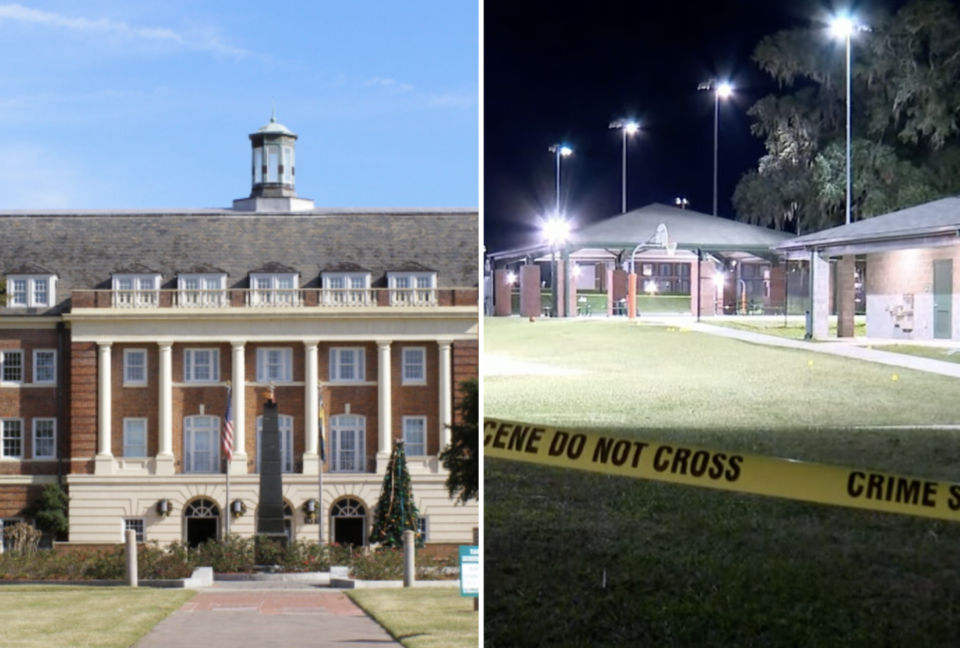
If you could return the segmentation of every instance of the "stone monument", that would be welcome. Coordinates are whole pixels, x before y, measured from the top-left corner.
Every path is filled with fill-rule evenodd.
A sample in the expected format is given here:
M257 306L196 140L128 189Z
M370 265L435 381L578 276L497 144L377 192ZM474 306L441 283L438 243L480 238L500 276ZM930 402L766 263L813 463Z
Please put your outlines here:
M272 388L264 404L260 448L260 480L259 507L257 515L257 562L263 564L261 558L263 543L274 543L285 549L287 545L287 537L284 527L281 462L281 452L277 405Z

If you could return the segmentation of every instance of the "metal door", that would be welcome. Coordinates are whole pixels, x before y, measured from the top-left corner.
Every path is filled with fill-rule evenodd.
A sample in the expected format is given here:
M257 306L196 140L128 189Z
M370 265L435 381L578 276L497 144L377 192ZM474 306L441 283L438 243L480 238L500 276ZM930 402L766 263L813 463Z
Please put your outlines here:
M952 331L952 259L933 261L934 324L934 338L941 339L950 339Z

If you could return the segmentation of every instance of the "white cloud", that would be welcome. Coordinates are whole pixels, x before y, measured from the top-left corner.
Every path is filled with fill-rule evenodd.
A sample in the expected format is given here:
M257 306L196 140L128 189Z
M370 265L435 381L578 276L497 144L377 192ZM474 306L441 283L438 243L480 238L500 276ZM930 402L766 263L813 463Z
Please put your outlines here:
M415 87L412 84L402 83L390 78L374 77L365 81L364 85L368 87L378 87L397 94L410 92L414 91Z
M231 56L245 56L250 53L246 50L225 44L213 34L204 34L192 38L165 27L136 27L120 21L115 21L104 18L92 19L81 17L72 17L22 6L18 4L0 4L0 21L12 21L45 25L67 29L79 32L106 33L152 42L172 44L178 46L210 51Z

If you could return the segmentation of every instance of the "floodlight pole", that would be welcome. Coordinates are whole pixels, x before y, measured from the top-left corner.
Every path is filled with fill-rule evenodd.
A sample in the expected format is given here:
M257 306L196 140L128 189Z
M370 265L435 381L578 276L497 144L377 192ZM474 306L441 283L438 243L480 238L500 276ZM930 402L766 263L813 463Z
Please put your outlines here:
M846 209L845 213L847 226L851 223L851 205L852 183L851 154L851 96L852 84L851 63L852 59L851 48L851 32L849 30L846 36Z

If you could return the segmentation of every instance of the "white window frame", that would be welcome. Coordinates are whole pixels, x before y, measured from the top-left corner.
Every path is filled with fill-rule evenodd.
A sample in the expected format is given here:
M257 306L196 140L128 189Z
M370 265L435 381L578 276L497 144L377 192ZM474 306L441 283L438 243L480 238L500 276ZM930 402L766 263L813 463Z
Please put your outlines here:
M362 347L332 347L330 350L329 363L329 381L341 383L356 383L365 381L365 349ZM350 378L345 378L341 377L343 365L341 358L342 353L346 351L351 351L356 352L355 376Z
M32 422L32 446L34 459L57 459L57 429L56 418L48 417L41 417L39 418L34 418ZM38 424L49 422L52 433L52 453L40 455L38 449Z
M142 518L123 518L121 526L122 540L124 543L126 540L126 531L131 529L136 531L136 542L140 544L145 542L145 533L146 529L145 520Z
M123 419L123 458L143 459L149 457L149 436L148 419L144 417L128 417ZM140 444L133 444L128 439L133 433L140 431L131 429L133 423L142 423L143 431L143 435L142 454L132 454L132 449L141 447Z
M250 285L247 302L248 306L262 307L285 306L300 306L302 302L299 290L299 273L250 273L249 278ZM290 287L281 286L281 281L289 281Z
M12 308L33 308L50 307L56 304L55 291L57 275L7 275L7 282L8 298L6 306ZM47 281L46 301L40 301L37 297L37 288L40 281ZM14 286L16 281L24 281L24 293L14 293ZM20 294L24 295L22 300L16 298Z
M253 184L262 184L263 180L262 166L263 166L263 147L255 147L253 150Z
M197 415L184 417L184 473L207 474L215 474L220 472L220 460L221 430L219 417L210 415ZM210 436L210 449L198 451L196 446L201 432ZM199 456L201 452L209 454L209 460L203 463L198 470ZM214 424L202 426L197 422L201 419L210 419Z
M365 440L366 430L366 417L347 413L331 417L330 421L331 427L331 452L330 471L335 472L366 472ZM352 443L347 443L346 434L352 439Z
M405 449L408 457L423 457L427 456L427 416L402 416L402 430ZM408 435L414 431L407 428L409 424L411 428L416 421L420 424L422 433L422 442L414 444L412 444ZM410 450L416 448L416 452Z
M423 385L427 384L427 355L425 347L401 347L401 383L412 385ZM408 377L408 368L415 368L419 366L421 377ZM420 356L419 363L408 361L408 352L411 353L419 352Z
M200 308L221 307L229 305L226 296L226 275L222 273L189 273L178 275L177 307L183 307ZM188 282L197 282L197 287L189 287Z
M278 425L280 434L281 456L281 473L293 473L293 444L294 420L292 416L284 415L278 415ZM263 416L258 416L256 420L256 472L260 473L261 449L261 440Z
M114 274L112 277L113 307L127 307L138 308L159 306L159 291L161 284L161 274ZM129 287L122 284L126 281L130 282Z
M205 384L218 383L220 380L220 366L219 349L213 348L185 348L183 356L184 383L200 383ZM197 378L197 366L195 355L199 352L208 352L211 354L210 371L210 378Z
M322 301L323 305L342 306L372 306L374 302L370 287L371 283L370 273L352 272L333 272L323 274L322 279L323 297Z
M421 535L421 541L424 543L428 542L429 532L429 516L420 516L418 519L418 529Z
M148 358L147 349L139 348L132 348L123 350L123 386L137 385L144 386L148 384ZM137 367L130 362L130 356L142 354L143 360L143 364ZM134 368L138 369L142 368L142 379L135 379L130 377L130 370Z
M285 184L294 185L294 180L293 172L294 164L294 148L291 146L282 146L282 163L284 170L282 181Z
M5 459L23 460L24 456L25 441L24 434L24 418L4 418L0 419L0 458ZM8 440L15 440L17 437L8 436L8 424L16 423L19 428L19 454L14 454L8 451Z
M6 349L0 351L0 383L8 385L19 385L23 383L25 379L25 355L23 349ZM19 356L20 379L7 379L6 375L8 356Z
M426 272L387 272L390 301L390 306L437 306L436 273Z
M35 349L33 352L33 383L38 384L57 384L57 373L58 365L57 350L53 349ZM52 367L52 375L50 379L46 380L41 380L38 375L39 361L38 356L41 354L50 354L53 360Z
M256 358L257 362L256 373L256 380L260 383L268 383L273 382L277 383L292 382L292 357L293 353L291 348L264 347L262 348L257 348ZM280 377L270 377L268 374L268 368L267 359L271 352L281 352Z

